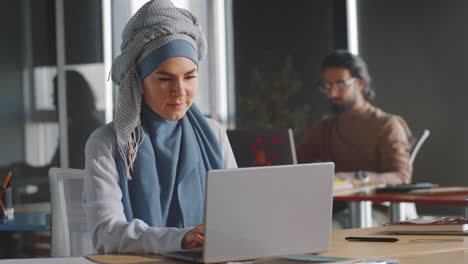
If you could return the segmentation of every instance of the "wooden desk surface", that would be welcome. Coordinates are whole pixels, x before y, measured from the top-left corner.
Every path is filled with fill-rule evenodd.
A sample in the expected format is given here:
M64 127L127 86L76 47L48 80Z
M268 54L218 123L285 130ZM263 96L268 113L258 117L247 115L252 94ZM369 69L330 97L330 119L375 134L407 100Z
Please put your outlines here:
M434 236L412 235L382 235L380 226L374 228L339 230L332 231L332 238L331 247L329 251L322 253L319 255L327 256L351 258L395 258L400 260L400 264L436 264L468 263L468 236ZM89 258L99 263L138 263L179 264L188 262L168 258L156 255L93 255ZM351 242L344 239L347 236L377 236L396 237L400 239L398 242Z
M468 236L440 236L418 235L384 235L381 233L382 227L375 227L373 228L339 230L332 231L332 243L330 251L319 254L326 256L360 258L394 258L411 257L450 251L464 250L468 250ZM347 236L368 236L391 237L395 237L400 240L396 242L353 242L343 239Z
M451 251L447 251L428 254L424 254L415 256L408 256L399 258L400 264L460 264L464 264L468 263L468 250L455 250Z
M418 204L438 205L461 206L468 206L468 202L464 200L468 198L468 192L453 192L429 194L421 194L399 193L377 193L373 190L368 190L370 191L352 193L344 195L335 196L332 198L336 201L342 201L346 202L355 201L388 202L396 203L405 202L410 202Z
M135 263L142 263L148 264L152 263L165 264L186 264L191 262L165 257L158 255L146 255L124 254L110 254L106 255L92 255L86 256L90 259L98 263L109 264L119 264L130 263L128 264Z

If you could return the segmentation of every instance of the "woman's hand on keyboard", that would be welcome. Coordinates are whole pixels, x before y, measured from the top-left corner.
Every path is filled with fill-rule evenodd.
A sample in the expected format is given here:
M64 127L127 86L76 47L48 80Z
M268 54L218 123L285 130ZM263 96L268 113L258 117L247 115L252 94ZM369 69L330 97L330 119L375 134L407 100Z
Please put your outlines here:
M190 249L200 247L202 247L204 242L205 225L203 224L202 224L195 227L186 233L183 240L182 241L182 248L185 249Z

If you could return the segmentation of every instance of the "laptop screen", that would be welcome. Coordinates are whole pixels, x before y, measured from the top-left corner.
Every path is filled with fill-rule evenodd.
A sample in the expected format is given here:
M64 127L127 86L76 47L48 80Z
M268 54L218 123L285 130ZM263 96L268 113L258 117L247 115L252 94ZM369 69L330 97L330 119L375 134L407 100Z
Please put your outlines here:
M267 166L278 165L297 164L296 154L292 129L288 128L268 128L264 129L244 129L228 130L227 133L232 149L239 167Z

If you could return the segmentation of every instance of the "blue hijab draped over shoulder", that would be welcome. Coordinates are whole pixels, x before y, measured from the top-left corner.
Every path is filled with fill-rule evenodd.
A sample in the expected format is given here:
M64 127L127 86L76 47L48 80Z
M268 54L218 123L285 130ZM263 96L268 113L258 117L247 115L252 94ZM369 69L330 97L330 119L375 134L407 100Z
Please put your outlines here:
M146 3L131 19L123 31L121 53L112 64L112 80L119 85L119 98L115 117L114 126L117 138L118 152L115 158L117 166L124 210L127 220L140 219L153 227L191 227L202 223L203 219L206 174L208 170L223 168L223 161L220 146L206 119L194 103L180 120L165 120L142 102L142 80L165 61L173 57L186 57L198 64L206 54L206 41L197 18L186 10L177 8L168 0L158 0Z

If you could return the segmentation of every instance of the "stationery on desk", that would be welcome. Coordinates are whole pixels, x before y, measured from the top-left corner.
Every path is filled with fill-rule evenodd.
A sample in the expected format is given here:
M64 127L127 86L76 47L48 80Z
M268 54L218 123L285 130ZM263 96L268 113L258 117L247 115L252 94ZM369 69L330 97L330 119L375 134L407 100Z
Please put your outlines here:
M424 189L412 190L408 193L412 194L416 194L433 195L437 194L454 193L468 193L468 187L437 187L439 188Z
M380 258L349 258L333 257L305 254L300 255L289 255L281 256L270 258L257 259L257 260L241 262L228 262L228 264L302 264L300 263L308 264L319 263L342 264L397 264L400 262L396 259Z
M0 198L0 216L2 217L6 215L6 209L2 200Z
M349 241L368 242L395 242L399 241L399 239L390 237L345 237L345 240Z
M389 185L383 187L377 188L376 188L375 192L378 193L398 193L411 192L415 190L429 190L438 186L437 184L427 183L412 183L414 184L409 184Z
M5 180L2 185L2 190L0 192L0 198L3 198L5 192L7 187L8 187L12 176L12 171L9 171Z
M468 220L464 218L456 217L444 217L440 218L432 217L421 217L421 218L385 224L383 227L385 232L400 234L428 234L435 235L433 234L446 235L450 234L461 235L468 235Z
M333 194L336 195L341 194L345 192L348 192L355 189L354 185L350 182L345 180L342 180L334 179L333 184Z
M358 193L366 193L374 191L377 188L381 188L385 186L384 184L370 185L359 186L355 186L349 182L345 181L338 180L334 180L333 187L333 195L336 196L341 196L350 195Z
M1 187L0 194L0 204L1 216L5 216L7 207L6 209L4 202L6 202L5 199L5 192L6 192L8 187L11 180L12 175L12 171L9 171Z
M380 188L376 188L375 193L401 193L418 194L429 195L433 194L456 193L464 193L468 192L468 187L454 187L456 186L448 187L441 187L437 184L424 182L422 183L403 184L397 185L388 185Z
M40 263L55 264L65 264L63 263L70 264L94 264L99 263L84 257L65 257L63 258L27 258L13 259L9 259L1 260L1 264L36 264Z

